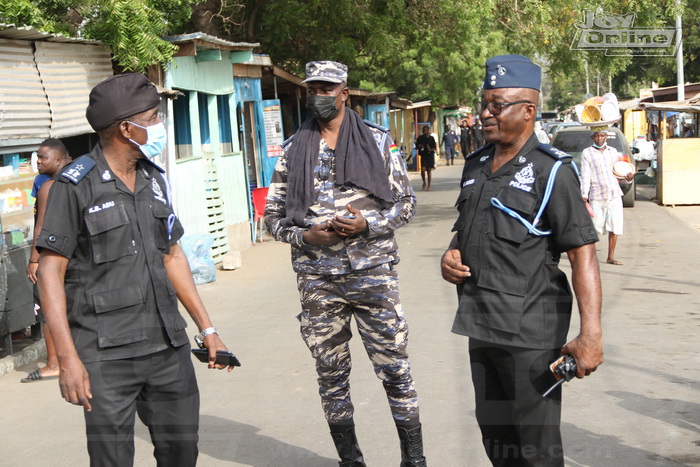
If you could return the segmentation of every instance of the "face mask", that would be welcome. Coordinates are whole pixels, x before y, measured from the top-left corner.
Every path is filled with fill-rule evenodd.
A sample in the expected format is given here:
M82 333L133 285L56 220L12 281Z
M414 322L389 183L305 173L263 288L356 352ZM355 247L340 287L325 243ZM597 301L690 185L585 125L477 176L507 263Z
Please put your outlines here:
M601 149L605 147L606 147L607 144L605 143L602 144L604 145L600 145L600 146L595 143L593 143L593 147L597 149Z
M129 121L129 123L147 131L147 142L142 145L131 139L128 140L138 146L142 153L149 158L153 158L159 155L164 150L167 139L167 134L163 122L151 126L145 127L142 126Z
M313 117L322 122L328 122L334 118L340 110L336 108L335 103L337 96L307 96L306 107L312 113Z

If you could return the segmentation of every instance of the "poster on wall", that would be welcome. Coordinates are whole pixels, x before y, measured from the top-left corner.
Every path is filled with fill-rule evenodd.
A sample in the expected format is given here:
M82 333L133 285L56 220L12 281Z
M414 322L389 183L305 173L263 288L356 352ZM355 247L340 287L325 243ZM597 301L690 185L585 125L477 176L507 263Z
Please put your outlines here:
M265 129L265 134L267 154L268 157L278 157L282 155L282 150L281 146L284 140L282 126L282 117L280 105L278 100L273 101L263 101L263 118ZM275 102L269 104L267 102Z

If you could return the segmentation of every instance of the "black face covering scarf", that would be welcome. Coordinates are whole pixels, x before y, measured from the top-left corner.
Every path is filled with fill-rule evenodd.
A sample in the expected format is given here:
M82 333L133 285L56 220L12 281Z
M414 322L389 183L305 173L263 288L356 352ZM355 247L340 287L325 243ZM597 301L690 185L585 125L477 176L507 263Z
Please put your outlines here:
M370 130L357 113L350 109L346 108L335 151L336 186L351 185L367 190L375 197L388 203L394 202L387 173L384 163L384 159ZM302 227L308 209L314 201L314 169L319 158L320 130L314 117L308 117L295 135L288 156L288 179L286 205L286 216L281 223L286 226L296 225Z

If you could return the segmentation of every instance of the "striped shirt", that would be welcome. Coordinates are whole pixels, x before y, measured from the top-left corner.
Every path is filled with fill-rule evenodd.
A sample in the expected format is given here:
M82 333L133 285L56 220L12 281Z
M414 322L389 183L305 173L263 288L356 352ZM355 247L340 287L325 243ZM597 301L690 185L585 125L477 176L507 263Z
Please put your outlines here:
M591 200L613 200L614 198L623 196L618 180L613 173L612 168L613 164L618 161L620 154L617 150L608 145L602 152L592 146L587 148L582 152L580 177L581 183L581 191L582 197Z

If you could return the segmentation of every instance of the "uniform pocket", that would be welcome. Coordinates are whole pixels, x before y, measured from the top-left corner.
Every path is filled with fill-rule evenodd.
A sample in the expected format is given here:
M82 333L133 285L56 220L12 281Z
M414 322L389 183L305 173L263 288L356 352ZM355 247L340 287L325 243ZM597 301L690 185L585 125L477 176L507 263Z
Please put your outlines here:
M493 206L493 230L494 234L497 238L518 244L522 243L526 238L528 234L528 229L521 221L513 217L509 214ZM523 190L506 187L495 196L504 206L514 211L529 222L534 217L535 209L538 199L536 196Z
M152 209L153 214L156 219L154 230L154 237L157 248L162 252L167 254L169 251L170 243L169 239L170 235L170 229L169 224L172 215L173 222L174 220L174 215L171 209L161 203L157 202L153 204Z
M515 334L519 332L521 325L521 321L524 310L524 302L528 286L528 278L525 276L497 271L485 268L480 271L477 282L479 308L476 318L477 323L486 327Z
M465 230L464 229L466 222L468 201L474 191L473 184L463 188L460 192L460 194L455 204L458 209L460 214L451 231L454 232Z
M95 312L97 315L98 343L101 348L118 346L142 341L147 338L147 331L145 327L145 297L140 284L136 283L114 289L93 294Z
M103 209L93 213L89 213L85 216L85 220L90 237L90 241L93 254L93 260L98 264L113 261L125 256L135 254L134 248L132 231L125 208L120 203L112 207Z

